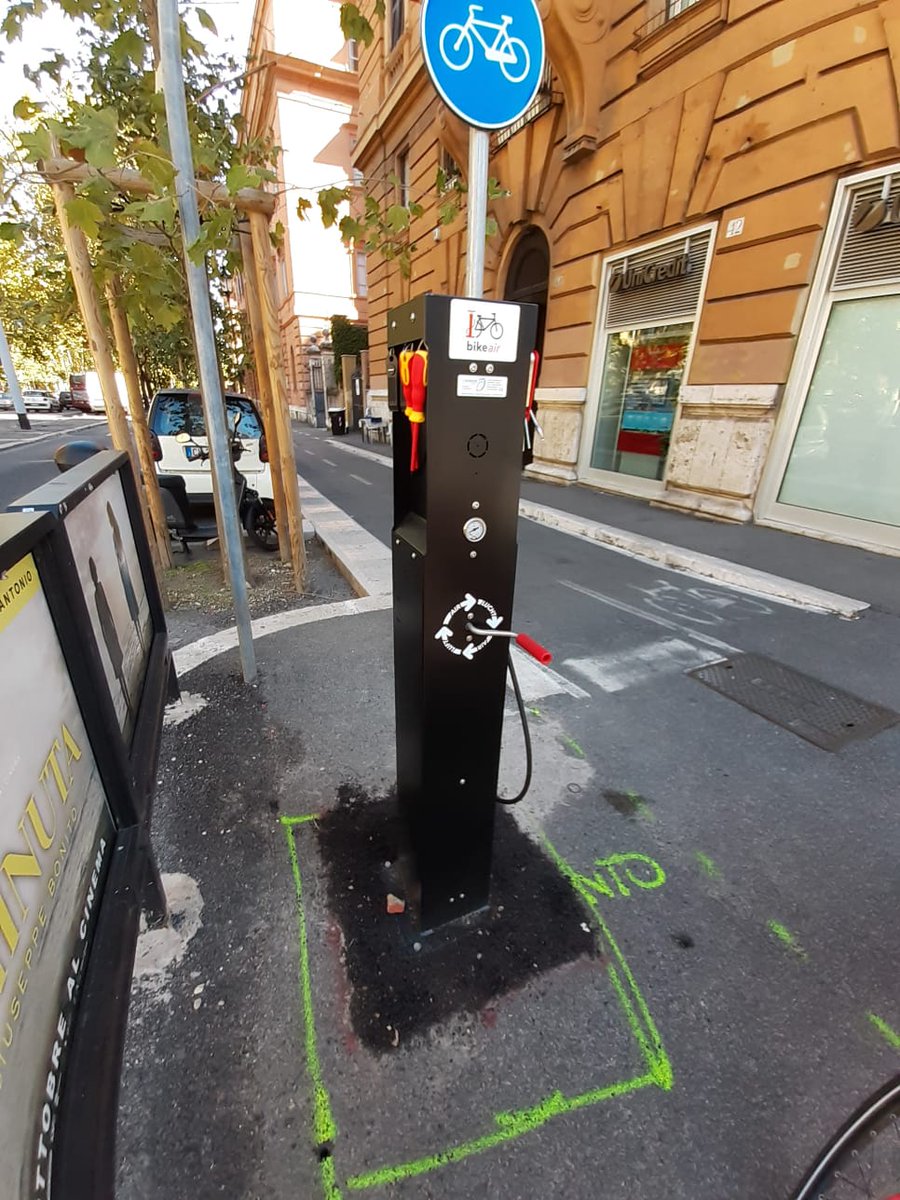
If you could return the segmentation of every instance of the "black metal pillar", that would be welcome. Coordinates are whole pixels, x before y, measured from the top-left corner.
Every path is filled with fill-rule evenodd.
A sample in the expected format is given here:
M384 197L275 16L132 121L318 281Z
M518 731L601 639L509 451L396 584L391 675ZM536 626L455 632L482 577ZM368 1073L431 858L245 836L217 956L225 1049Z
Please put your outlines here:
M526 392L537 323L537 307L426 295L388 312L388 370L390 403L393 410L394 476L393 584L398 793L409 828L420 888L419 911L423 930L483 907L489 899L493 831L509 645L505 638L487 639L467 631L467 623L511 629L517 547L516 533ZM422 346L428 350L428 382L424 425L419 426L419 470L410 470L411 431L399 378L400 353Z

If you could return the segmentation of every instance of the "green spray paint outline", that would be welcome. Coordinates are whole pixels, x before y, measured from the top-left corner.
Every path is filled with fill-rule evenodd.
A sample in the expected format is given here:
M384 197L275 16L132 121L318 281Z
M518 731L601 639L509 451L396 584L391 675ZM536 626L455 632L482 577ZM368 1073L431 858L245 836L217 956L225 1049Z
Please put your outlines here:
M495 1114L496 1131L420 1159L381 1168L346 1179L347 1189L359 1191L425 1174L517 1138L540 1127L556 1117L652 1086L668 1092L674 1084L672 1067L655 1024L627 962L600 913L593 880L577 873L562 857L546 837L543 842L559 871L592 911L610 958L606 970L631 1032L648 1068L646 1074L567 1098L559 1090L527 1109ZM285 832L295 886L300 952L300 995L304 1024L307 1067L314 1093L314 1129L316 1144L321 1156L320 1171L325 1200L342 1200L331 1146L338 1134L318 1054L300 867L293 828L316 819L316 813L298 817L281 816L280 820Z
M900 1036L884 1019L871 1012L867 1012L867 1017L870 1022L881 1035L892 1049L900 1051Z
M710 856L701 851L696 851L695 856L697 862L700 868L708 878L715 880L722 880L722 872Z
M795 936L786 926L770 918L767 924L767 928L772 935L777 938L784 947L790 950L799 958L805 962L808 958L807 953Z

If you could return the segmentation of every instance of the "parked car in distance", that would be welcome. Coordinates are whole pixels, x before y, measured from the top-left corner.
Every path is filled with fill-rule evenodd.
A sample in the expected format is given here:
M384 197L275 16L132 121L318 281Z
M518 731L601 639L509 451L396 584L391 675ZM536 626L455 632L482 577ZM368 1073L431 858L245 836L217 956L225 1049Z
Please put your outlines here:
M101 414L105 413L105 404L99 377L96 371L69 374L69 378L73 401L78 401L75 405L80 411ZM126 391L124 377L120 372L116 372L116 380L120 402L125 407Z
M12 397L8 392L0 393L0 411L11 410L14 408Z
M199 392L185 389L168 389L155 394L151 403L148 421L155 462L158 474L177 474L184 478L189 502L196 504L211 504L213 497L211 465L208 459L188 458L185 446L177 441L177 435L187 433L196 444L208 449L205 421ZM225 393L225 404L229 428L236 431L243 449L238 468L247 481L247 485L265 499L273 499L272 478L261 418L254 402L248 397L233 393Z
M43 411L50 412L54 410L55 405L51 399L50 393L36 389L23 389L22 395L26 410L33 411Z

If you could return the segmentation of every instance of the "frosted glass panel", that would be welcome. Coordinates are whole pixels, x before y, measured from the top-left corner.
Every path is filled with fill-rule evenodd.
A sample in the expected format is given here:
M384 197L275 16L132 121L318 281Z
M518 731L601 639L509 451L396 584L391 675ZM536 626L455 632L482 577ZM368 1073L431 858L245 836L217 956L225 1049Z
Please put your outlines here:
M838 302L833 305L779 497L779 502L881 523L900 525L900 295Z

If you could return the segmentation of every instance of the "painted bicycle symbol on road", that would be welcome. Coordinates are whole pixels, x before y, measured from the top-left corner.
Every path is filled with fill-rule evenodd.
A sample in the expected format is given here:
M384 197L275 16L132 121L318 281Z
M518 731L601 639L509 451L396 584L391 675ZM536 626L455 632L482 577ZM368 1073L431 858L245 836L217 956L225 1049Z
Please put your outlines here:
M507 15L502 16L500 24L476 18L475 14L483 11L483 6L474 4L469 6L468 16L465 24L450 23L440 33L439 50L444 63L453 71L465 71L472 62L476 40L481 47L486 61L497 63L503 76L511 83L520 83L528 74L531 63L530 54L525 42L519 38L510 36L509 31L513 18ZM489 31L494 35L490 41L481 31Z

